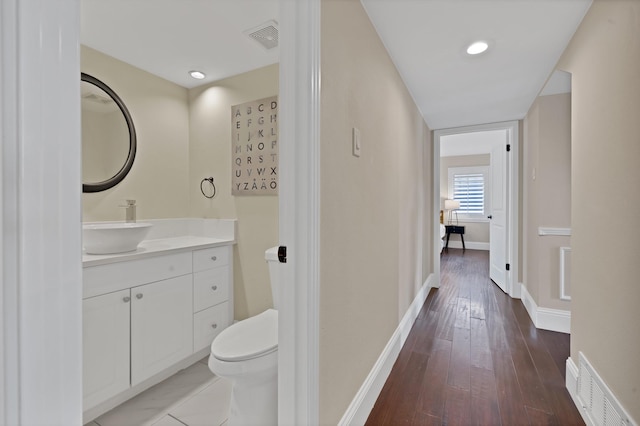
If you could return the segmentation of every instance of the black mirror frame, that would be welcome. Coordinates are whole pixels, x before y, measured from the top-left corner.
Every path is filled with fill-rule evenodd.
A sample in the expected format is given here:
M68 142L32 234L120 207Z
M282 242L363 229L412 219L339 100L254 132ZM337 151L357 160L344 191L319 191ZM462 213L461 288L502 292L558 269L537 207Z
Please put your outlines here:
M129 133L129 152L126 160L122 168L112 177L101 182L93 183L83 183L82 188L83 193L90 193L104 191L113 187L122 181L131 169L135 158L137 147L137 142L135 128L130 113L121 99L110 87L98 79L85 73L81 73L81 80L92 84L98 87L107 93L114 101L118 106L125 118Z

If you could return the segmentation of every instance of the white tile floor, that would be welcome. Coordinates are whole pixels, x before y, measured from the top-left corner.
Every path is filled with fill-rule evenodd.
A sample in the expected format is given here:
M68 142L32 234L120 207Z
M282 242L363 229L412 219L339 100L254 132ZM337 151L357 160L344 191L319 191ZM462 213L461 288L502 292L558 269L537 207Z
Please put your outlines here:
M206 358L179 372L162 382L99 417L85 426L221 426L225 426L230 402L231 386L227 380L217 377L210 372Z

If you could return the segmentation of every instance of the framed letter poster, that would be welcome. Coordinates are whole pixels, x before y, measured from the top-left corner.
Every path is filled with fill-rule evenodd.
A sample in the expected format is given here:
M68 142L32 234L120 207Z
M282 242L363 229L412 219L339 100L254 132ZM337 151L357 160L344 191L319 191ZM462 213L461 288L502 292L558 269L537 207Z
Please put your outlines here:
M232 106L232 195L278 195L278 132L277 119L278 103L277 96L270 97L245 103L240 105Z

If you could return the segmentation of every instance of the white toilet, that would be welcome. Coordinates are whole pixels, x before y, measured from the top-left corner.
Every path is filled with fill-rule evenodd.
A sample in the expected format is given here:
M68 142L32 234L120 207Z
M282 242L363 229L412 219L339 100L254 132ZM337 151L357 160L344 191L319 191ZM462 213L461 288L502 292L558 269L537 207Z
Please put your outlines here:
M232 381L232 395L228 422L228 426L253 425L277 425L277 405L278 305L279 265L277 253L278 247L272 247L265 252L265 257L268 264L274 307L255 316L236 323L223 330L212 342L208 366L214 374Z

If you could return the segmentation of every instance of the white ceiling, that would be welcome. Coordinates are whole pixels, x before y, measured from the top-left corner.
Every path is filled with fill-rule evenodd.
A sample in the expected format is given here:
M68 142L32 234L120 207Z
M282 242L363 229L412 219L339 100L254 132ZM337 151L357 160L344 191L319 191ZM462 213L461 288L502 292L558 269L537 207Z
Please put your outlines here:
M81 0L81 43L144 70L187 88L194 87L278 62L278 48L266 50L258 43L243 33L268 21L278 19L278 0ZM200 70L208 76L205 80L195 80L187 74L192 70Z
M477 124L489 123L523 118L552 71L592 1L589 0L362 0L367 12L428 124L432 130ZM487 40L491 48L483 54L472 57L465 53L466 47L475 40Z
M523 118L534 99L542 88L589 6L592 0L361 0L372 21L430 128L439 129ZM278 62L278 48L268 51L242 33L269 20L278 20L278 0L82 0L81 43L180 85L189 88ZM472 58L464 53L465 46L477 39L487 40L491 48L485 53ZM193 80L187 73L194 68L206 72L207 80Z

